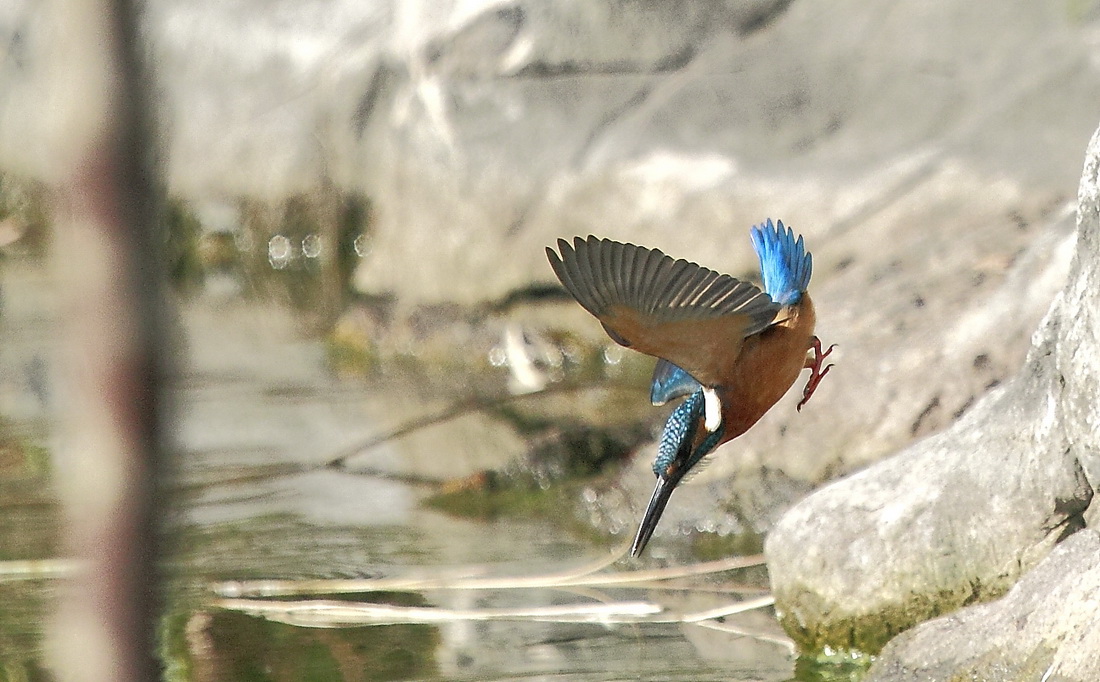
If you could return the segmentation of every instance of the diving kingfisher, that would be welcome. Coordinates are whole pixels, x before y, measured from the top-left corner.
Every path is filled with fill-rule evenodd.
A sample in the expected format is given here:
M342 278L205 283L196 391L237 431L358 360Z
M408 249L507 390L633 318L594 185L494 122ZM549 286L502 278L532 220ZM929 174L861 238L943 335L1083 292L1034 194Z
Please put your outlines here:
M599 319L609 337L620 345L657 357L650 398L656 406L687 395L667 419L653 467L658 481L631 548L631 556L639 556L649 541L674 489L689 471L718 446L745 433L788 391L804 368L812 371L796 409L801 410L832 366L820 367L835 346L823 351L820 340L814 334L815 310L807 291L813 259L791 229L769 219L749 232L759 260L764 289L682 259L674 259L657 250L595 237L558 240L560 255L548 246L546 254L557 277L582 307Z

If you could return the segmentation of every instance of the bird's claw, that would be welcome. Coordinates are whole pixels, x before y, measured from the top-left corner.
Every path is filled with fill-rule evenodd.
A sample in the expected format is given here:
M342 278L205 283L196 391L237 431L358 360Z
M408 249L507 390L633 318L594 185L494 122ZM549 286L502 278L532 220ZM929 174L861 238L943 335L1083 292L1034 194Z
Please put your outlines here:
M815 391L819 383L828 373L833 366L832 362L823 369L821 367L822 362L835 348L837 344L832 344L823 352L820 339L814 335L812 345L814 356L806 359L805 368L811 369L811 374L804 389L802 400L796 405L796 410L800 412L803 405L806 404Z

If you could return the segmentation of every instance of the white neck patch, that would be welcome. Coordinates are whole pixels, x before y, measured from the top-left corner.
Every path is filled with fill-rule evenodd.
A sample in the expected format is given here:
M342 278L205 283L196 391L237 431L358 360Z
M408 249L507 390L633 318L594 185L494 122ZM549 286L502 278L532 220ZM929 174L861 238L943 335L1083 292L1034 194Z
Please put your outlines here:
M716 431L722 423L721 404L719 397L713 388L707 387L703 387L704 403L704 425L708 433L712 433Z

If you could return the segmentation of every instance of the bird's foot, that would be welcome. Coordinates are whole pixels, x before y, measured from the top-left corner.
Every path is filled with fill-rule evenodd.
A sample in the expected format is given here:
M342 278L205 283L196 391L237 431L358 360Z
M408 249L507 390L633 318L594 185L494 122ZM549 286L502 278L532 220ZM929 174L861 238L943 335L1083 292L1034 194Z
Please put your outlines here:
M811 370L811 374L804 389L802 400L796 405L796 410L800 412L803 405L806 404L815 391L821 380L827 375L833 364L829 364L823 370L821 366L823 361L835 348L836 344L831 345L823 352L820 339L814 335L812 343L813 356L807 355L804 367Z

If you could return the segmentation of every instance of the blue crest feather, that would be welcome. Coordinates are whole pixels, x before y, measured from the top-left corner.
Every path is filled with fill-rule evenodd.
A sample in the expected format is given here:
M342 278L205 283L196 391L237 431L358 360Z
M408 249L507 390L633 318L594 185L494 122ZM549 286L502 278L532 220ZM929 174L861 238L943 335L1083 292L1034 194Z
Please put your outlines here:
M750 234L754 248L759 258L765 292L777 303L784 305L793 305L799 301L803 292L807 289L812 271L812 254L806 253L801 235L796 240L792 230L785 227L781 220L774 224L770 218L764 224L752 228Z

